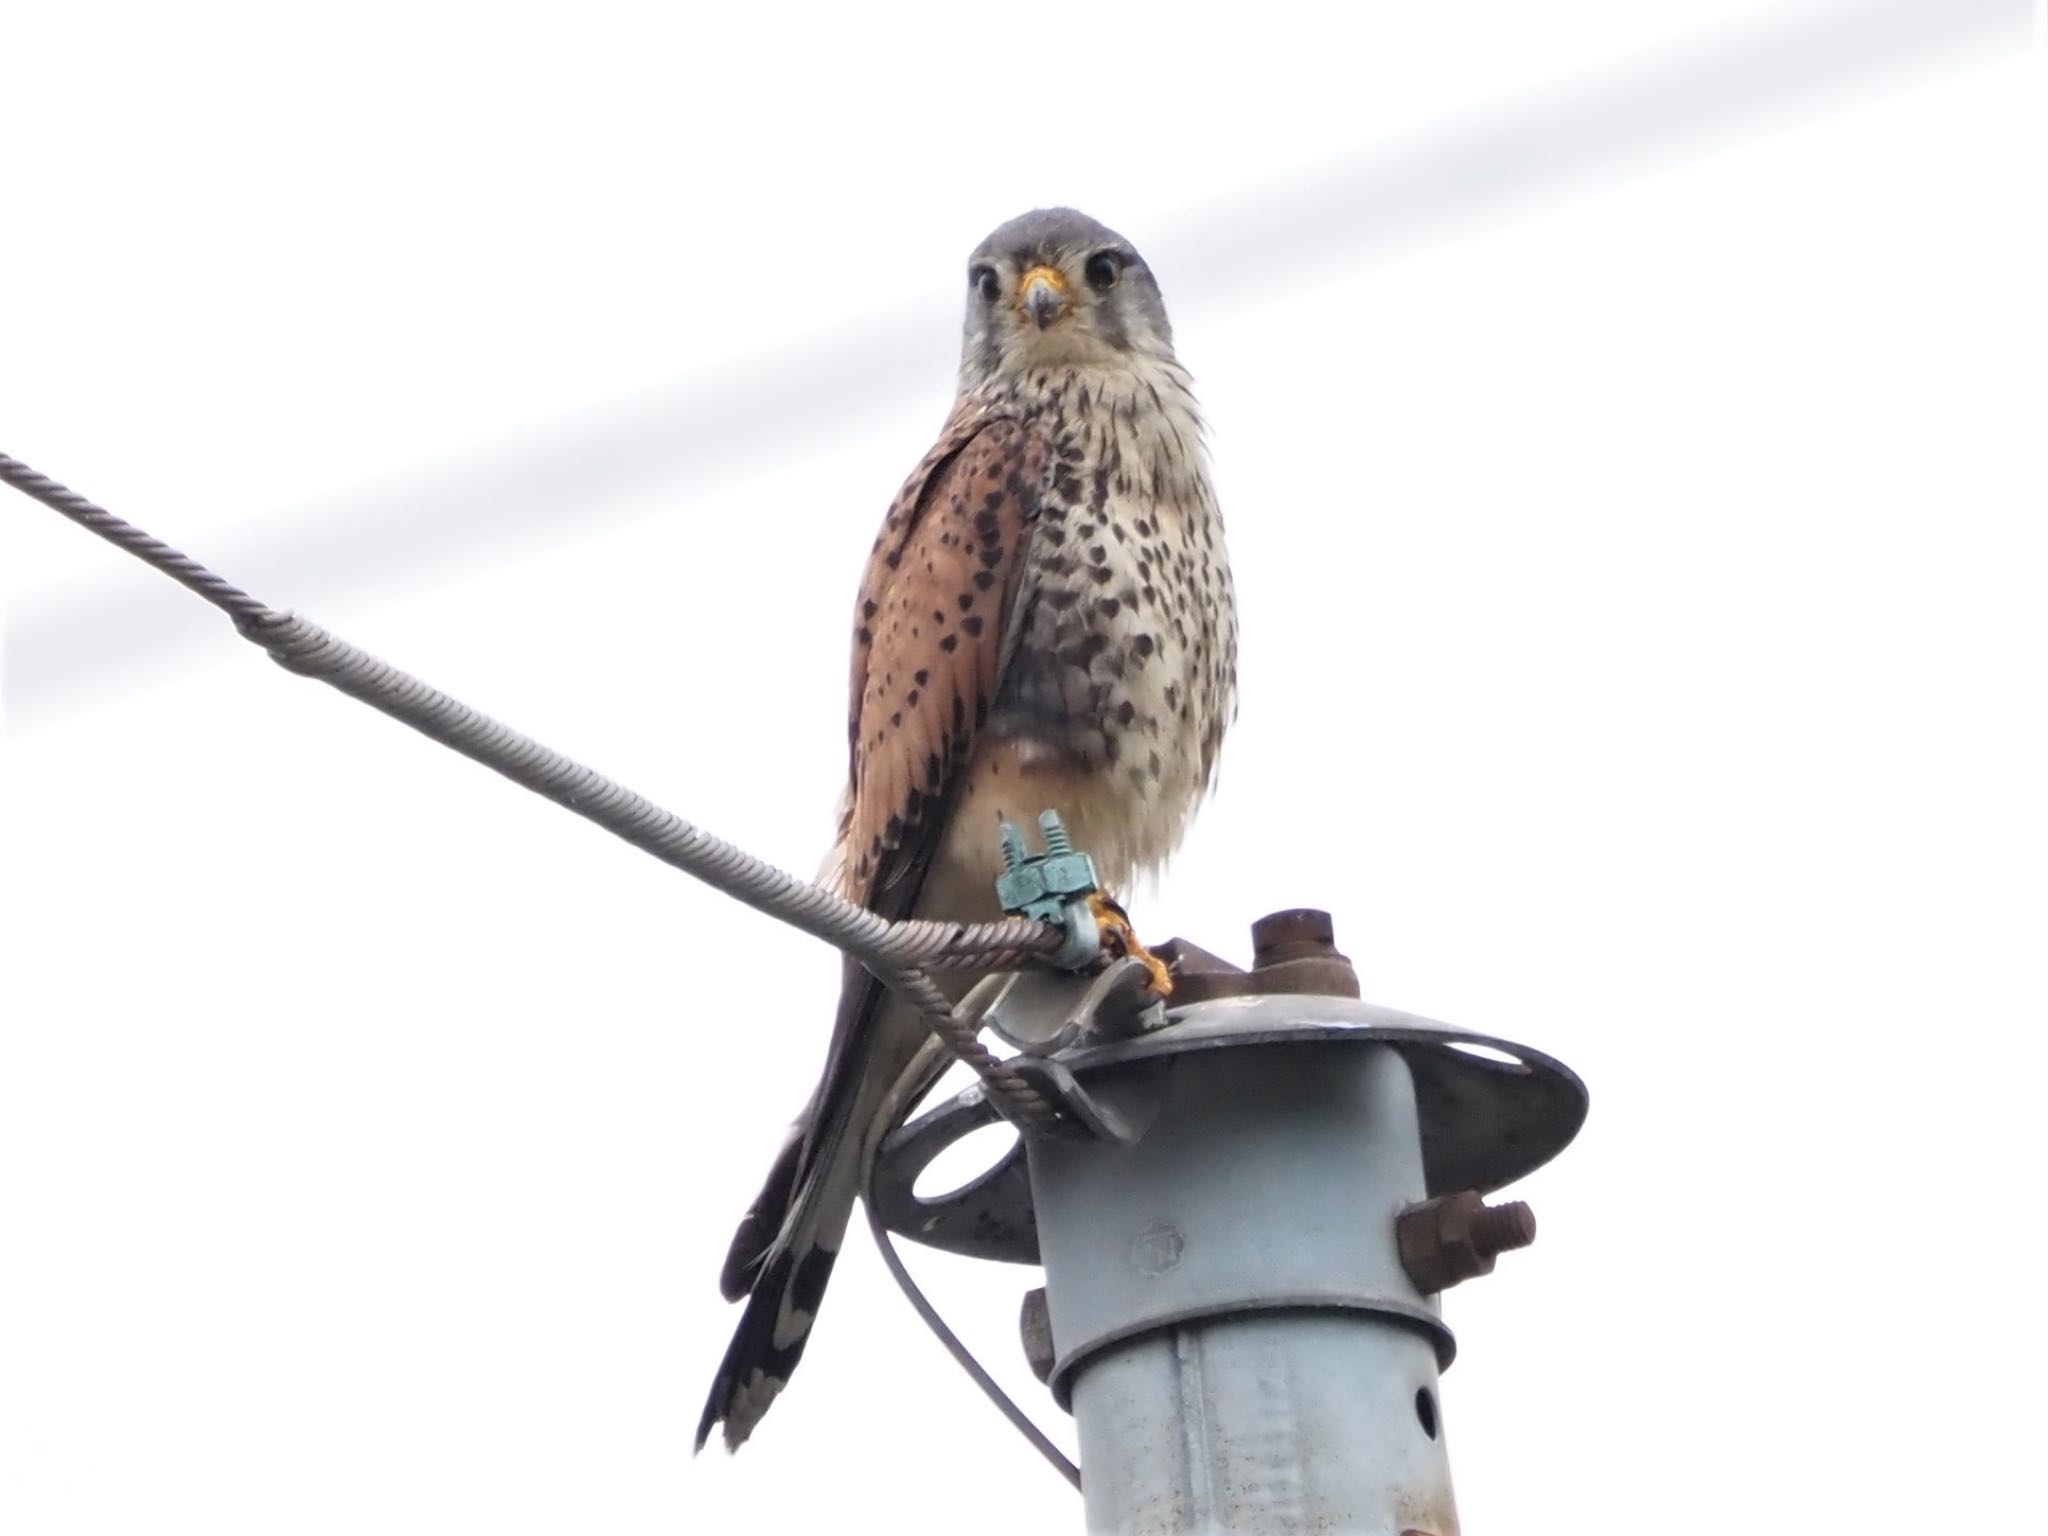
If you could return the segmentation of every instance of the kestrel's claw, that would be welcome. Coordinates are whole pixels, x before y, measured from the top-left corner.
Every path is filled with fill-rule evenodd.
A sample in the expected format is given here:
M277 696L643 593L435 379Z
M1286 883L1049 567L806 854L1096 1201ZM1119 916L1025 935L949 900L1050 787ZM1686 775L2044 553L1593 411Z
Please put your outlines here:
M1146 990L1153 996L1164 998L1172 995L1173 983L1167 965L1142 945L1127 915L1119 904L1105 893L1098 891L1088 896L1089 905L1096 918L1104 952L1139 959L1151 974Z

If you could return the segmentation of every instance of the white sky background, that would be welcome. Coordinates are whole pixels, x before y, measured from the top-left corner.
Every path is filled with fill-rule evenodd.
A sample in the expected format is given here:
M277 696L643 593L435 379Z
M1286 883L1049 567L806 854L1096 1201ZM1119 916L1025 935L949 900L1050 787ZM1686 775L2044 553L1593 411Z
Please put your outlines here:
M1243 957L1247 920L1278 905L1329 906L1373 1000L1529 1042L1582 1072L1595 1104L1581 1141L1526 1185L1543 1239L1446 1300L1462 1349L1442 1392L1459 1502L1470 1531L2042 1528L2048 1249L2042 1217L2048 718L2044 89L2023 5L1998 39L1758 123L1362 256L1290 248L1298 231L1236 228L1227 273L1189 237L1355 156L1392 156L1515 101L1574 93L1760 26L1750 4L1375 7L1343 20L1278 4L1212 26L1116 9L686 16L679 8L353 8L327 31L279 7L41 7L9 19L0 125L0 446L385 656L790 868L816 865L842 768L844 659L854 580L884 505L944 414L964 256L990 225L1037 202L1072 201L1124 230L1154 263L1209 412L1244 615L1243 712L1214 802L1140 924ZM928 1339L856 1237L795 1385L739 1459L687 1453L702 1392L734 1318L713 1284L727 1235L823 1055L834 957L242 646L210 611L49 512L0 497L10 711L0 830L0 1529L24 1531L956 1529L1079 1530L1079 1509ZM741 424L716 474L685 475L636 436L596 480L574 446L758 354L906 316L884 396ZM1058 1436L1071 1429L1022 1369L1014 1308L1034 1276L911 1252L945 1311ZM486 531L500 462L549 507L454 567L375 509L422 476ZM112 615L112 662L39 651L80 614ZM1833 5L1847 47L1901 5Z

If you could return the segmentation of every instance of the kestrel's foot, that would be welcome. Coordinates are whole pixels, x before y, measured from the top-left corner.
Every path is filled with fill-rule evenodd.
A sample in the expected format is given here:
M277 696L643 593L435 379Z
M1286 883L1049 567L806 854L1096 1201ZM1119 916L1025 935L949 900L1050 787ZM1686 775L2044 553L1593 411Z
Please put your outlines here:
M1107 953L1139 959L1151 974L1146 991L1157 997L1164 998L1171 995L1173 984L1167 965L1143 946L1122 907L1105 893L1098 891L1089 896L1089 905L1097 920L1103 949Z

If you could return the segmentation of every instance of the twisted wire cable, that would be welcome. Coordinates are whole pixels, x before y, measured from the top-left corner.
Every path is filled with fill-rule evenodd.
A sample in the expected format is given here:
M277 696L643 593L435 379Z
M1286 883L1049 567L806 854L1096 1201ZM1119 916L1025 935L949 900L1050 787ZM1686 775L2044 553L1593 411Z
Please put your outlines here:
M264 604L188 556L9 455L0 452L0 479L158 569L240 622L267 611Z
M920 1319L1002 1415L1069 1484L1079 1491L1082 1480L1079 1470L1002 1387L942 1317L910 1273L880 1213L872 1188L884 1137L907 1116L913 1100L931 1080L930 1059L939 1043L929 1040L899 1075L871 1122L862 1154L862 1203L872 1238L889 1272ZM963 1014L976 1008L972 995L961 1004Z
M1020 920L975 924L890 921L811 882L803 881L670 813L638 794L295 615L275 610L190 557L2 452L0 478L162 572L229 615L240 633L289 671L318 679L527 788L743 903L813 935L860 959L878 978L915 1005L947 1048L982 1078L993 1102L1012 1120L1045 1124L1057 1115L1033 1085L990 1052L925 971L934 968L1000 970L1058 951L1063 937L1057 926Z

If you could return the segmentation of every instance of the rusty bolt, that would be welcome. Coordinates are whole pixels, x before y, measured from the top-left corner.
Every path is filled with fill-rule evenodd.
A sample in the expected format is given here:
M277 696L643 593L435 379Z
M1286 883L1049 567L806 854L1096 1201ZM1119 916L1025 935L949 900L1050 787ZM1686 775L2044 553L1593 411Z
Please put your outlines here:
M1035 1377L1042 1383L1047 1382L1055 1360L1055 1354L1045 1288L1029 1289L1024 1295L1020 1311L1019 1324L1026 1360Z
M1251 932L1254 949L1254 968L1262 968L1286 960L1335 956L1333 920L1328 912L1315 909L1289 909L1266 915L1252 923Z
M1289 909L1264 916L1252 924L1254 990L1263 993L1296 993L1358 997L1360 990L1353 964L1335 948L1333 923L1329 913L1314 909Z
M1404 1210L1396 1220L1397 1245L1403 1267L1419 1291L1431 1295L1471 1278L1492 1272L1498 1253L1532 1244L1536 1236L1536 1222L1531 1208L1524 1202L1511 1202L1490 1208L1476 1191L1466 1190L1428 1200Z

